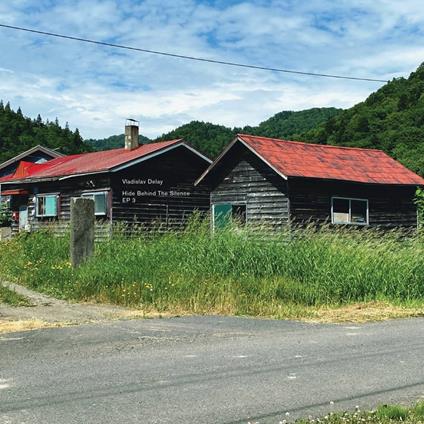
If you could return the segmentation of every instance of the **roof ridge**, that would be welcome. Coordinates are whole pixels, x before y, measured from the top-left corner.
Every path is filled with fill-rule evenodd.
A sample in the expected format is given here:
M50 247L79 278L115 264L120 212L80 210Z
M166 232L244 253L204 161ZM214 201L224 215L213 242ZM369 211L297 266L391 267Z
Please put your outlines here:
M63 158L72 159L76 157L79 157L84 155L95 154L103 152L123 151L127 151L124 147L121 147L117 148L101 150L97 150L90 152L85 152L68 155L67 155L63 157L54 158L53 160L59 159ZM179 138L177 139L169 140L157 141L159 142L141 144L136 148L131 150L131 151L135 151L145 146L149 146L163 143L167 143L183 141L183 138Z
M248 134L239 133L236 137L248 137L259 138L276 141L281 142L306 145L309 146L314 146L328 148L345 149L350 150L371 151L375 151L386 154L385 152L380 149L374 148L348 147L350 146L339 146L324 144L314 143L303 141L299 141L282 139L271 137L259 136Z

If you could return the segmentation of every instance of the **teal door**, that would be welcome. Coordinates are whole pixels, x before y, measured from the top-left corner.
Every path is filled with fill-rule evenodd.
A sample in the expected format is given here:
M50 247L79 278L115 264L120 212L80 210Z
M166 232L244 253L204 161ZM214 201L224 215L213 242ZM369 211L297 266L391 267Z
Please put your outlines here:
M214 204L213 207L213 228L216 229L221 229L225 227L229 224L230 224L232 215L232 205L230 204Z

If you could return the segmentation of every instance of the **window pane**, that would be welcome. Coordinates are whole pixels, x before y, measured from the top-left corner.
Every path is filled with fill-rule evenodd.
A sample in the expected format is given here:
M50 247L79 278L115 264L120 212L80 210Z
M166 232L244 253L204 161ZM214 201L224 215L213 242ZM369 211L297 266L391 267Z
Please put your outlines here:
M229 204L215 204L213 208L214 214L214 228L222 228L226 226L230 223L232 210L232 206Z
M245 224L246 222L246 205L233 205L232 208L232 217L237 223L241 224Z
M37 215L43 215L44 213L44 198L42 197L37 197L36 201L37 209Z
M364 223L364 225L367 221L367 203L366 201L358 200L351 200L351 222L354 223Z
M95 195L94 194L95 206L95 213L98 214L106 214L106 193L100 193Z
M347 199L340 199L334 198L333 201L333 222L336 223L349 223L349 200Z
M54 194L54 196L47 196L43 199L45 199L45 215L50 216L56 216L57 212L57 198Z

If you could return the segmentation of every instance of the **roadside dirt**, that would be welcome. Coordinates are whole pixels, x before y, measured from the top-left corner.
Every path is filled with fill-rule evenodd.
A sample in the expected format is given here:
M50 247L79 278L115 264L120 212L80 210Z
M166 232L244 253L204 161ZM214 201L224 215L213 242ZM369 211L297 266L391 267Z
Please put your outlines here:
M53 327L103 321L117 319L141 318L146 317L145 311L127 308L114 305L81 303L71 303L48 296L31 290L18 284L6 282L0 282L4 286L26 297L31 302L32 306L12 306L0 304L0 333L29 330L38 328Z
M174 313L160 313L153 311L146 311L105 304L81 303L71 303L36 292L18 284L2 282L0 284L12 290L25 297L31 302L32 306L11 306L0 303L0 334L9 332L24 331L41 328L66 326L120 319L152 318L187 315L187 311L175 309ZM360 323L398 318L419 317L424 316L424 307L402 307L383 302L367 302L332 308L332 307L311 308L303 311L303 315L287 314L267 317L267 318L290 319L315 323ZM197 311L201 314L233 315L231 311Z

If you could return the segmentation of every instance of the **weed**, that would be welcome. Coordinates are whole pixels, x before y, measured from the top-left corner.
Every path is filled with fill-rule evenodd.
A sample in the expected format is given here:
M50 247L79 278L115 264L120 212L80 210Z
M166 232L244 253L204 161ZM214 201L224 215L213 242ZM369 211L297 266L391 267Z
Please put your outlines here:
M404 421L407 417L409 412L407 408L399 405L383 405L378 408L376 413L378 417L382 419L384 418L392 420L397 420Z
M0 285L0 304L6 304L12 306L31 306L31 304L28 299L23 296L20 295L14 291Z

